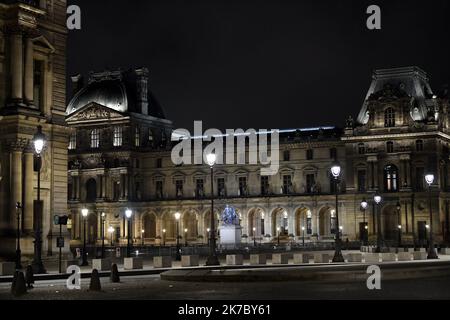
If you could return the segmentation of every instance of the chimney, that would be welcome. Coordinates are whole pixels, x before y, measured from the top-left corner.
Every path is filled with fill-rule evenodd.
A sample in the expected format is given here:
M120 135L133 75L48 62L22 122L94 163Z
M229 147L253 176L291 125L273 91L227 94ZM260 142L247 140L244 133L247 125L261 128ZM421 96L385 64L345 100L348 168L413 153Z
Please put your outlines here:
M148 76L149 72L147 68L143 67L144 68L139 68L135 70L136 76L137 98L138 107L140 112L143 114L147 115L148 113Z
M70 77L73 85L72 92L72 97L83 88L84 84L84 80L82 75L78 74Z

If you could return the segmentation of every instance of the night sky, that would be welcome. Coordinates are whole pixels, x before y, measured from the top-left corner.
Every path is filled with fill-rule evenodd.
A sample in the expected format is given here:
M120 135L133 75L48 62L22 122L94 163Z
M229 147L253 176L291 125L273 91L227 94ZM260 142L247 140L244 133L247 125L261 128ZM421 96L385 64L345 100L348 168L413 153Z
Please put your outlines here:
M356 116L370 84L372 69L416 65L428 72L433 90L437 91L446 83L450 83L450 0L410 1L319 0L275 1L182 1L166 0L160 1L138 0L117 1L111 0L68 0L69 4L78 4L82 11L82 31L69 31L68 46L68 75L121 67L123 69L144 66L150 69L151 89L176 127L192 128L194 120L203 120L205 128L288 128L324 125L343 125L348 115ZM366 27L366 7L374 3L381 7L382 30L369 31Z

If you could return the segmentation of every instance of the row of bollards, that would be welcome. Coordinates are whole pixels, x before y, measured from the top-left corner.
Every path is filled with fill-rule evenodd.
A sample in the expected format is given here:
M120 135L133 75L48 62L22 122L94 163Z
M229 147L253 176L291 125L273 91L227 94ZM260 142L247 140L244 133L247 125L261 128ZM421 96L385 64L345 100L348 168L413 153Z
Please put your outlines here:
M33 271L30 265L26 269L25 276L22 271L15 271L12 282L11 287L11 292L13 296L18 297L23 295L27 293L27 289L32 289L34 282L34 276ZM92 271L90 283L89 287L89 291L101 291L101 284L99 274L97 269L93 269ZM117 264L112 264L111 268L110 279L111 282L116 283L120 282L120 279Z

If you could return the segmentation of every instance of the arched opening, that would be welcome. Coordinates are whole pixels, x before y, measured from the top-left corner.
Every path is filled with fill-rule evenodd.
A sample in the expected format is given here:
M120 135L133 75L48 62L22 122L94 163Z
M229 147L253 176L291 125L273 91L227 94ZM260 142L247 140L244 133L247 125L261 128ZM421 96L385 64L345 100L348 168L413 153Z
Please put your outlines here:
M398 170L396 166L390 164L384 167L384 183L385 191L388 192L394 192L398 191L399 182L398 175Z
M384 240L391 241L395 241L397 238L398 233L397 235L398 229L397 231L398 219L398 213L395 205L388 205L382 209L381 221L382 231L382 235L384 239Z
M211 228L211 210L208 210L203 213L204 228L205 236L207 239L209 236L209 234L207 230ZM219 213L215 210L214 214L215 218L215 227L216 235L219 235L219 219L220 221Z
M323 239L330 238L328 237L334 238L334 234L335 234L338 228L336 218L336 213L335 209L328 206L321 208L319 212L319 234L322 238Z
M90 213L87 218L86 225L87 231L86 229L87 237L86 242L90 244L95 244L96 241L98 237L98 227L97 223L98 218L96 213Z
M96 191L97 187L96 184L96 180L93 178L91 178L87 180L86 185L86 202L88 203L92 203L96 201Z
M175 241L176 239L177 226L177 222L173 213L168 212L163 215L162 222L162 226L164 233L163 231L163 235L167 241Z
M255 237L263 236L265 233L264 220L265 216L263 210L259 208L254 208L249 211L248 220L248 229L249 235L250 237L257 236Z
M282 208L276 208L272 213L272 235L274 236L280 234L280 237L286 237L289 235L289 231L288 214L286 209Z
M297 236L310 235L312 234L312 215L311 210L305 207L301 207L303 208L298 208L295 213L295 228L296 234Z
M148 239L153 240L156 238L156 217L154 213L149 213L144 216L143 221L143 228L144 232L143 235L144 239Z
M186 235L184 229L182 235L184 239L187 235L187 239L193 241L191 240L196 240L198 235L198 225L197 216L194 211L189 211L184 213L183 218L183 228L188 230Z

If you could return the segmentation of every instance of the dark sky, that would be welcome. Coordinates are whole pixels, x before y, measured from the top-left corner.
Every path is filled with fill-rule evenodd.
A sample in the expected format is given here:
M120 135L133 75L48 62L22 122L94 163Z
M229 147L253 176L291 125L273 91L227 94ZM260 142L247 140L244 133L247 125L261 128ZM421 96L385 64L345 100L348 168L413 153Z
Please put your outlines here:
M450 17L450 0L414 1L410 0L370 1L361 0L253 1L244 0L212 1L87 0L69 1L69 4L78 4L82 11L82 31L69 31L68 50L68 74L87 73L91 70L100 71L107 68L145 66L150 69L152 90L164 108L167 117L173 120L176 127L191 128L194 120L204 120L204 128L287 128L323 125L342 125L348 115L357 115L370 83L372 69L416 65L428 72L434 92L450 80ZM366 7L371 4L380 5L382 14L382 30L371 31L366 28Z

